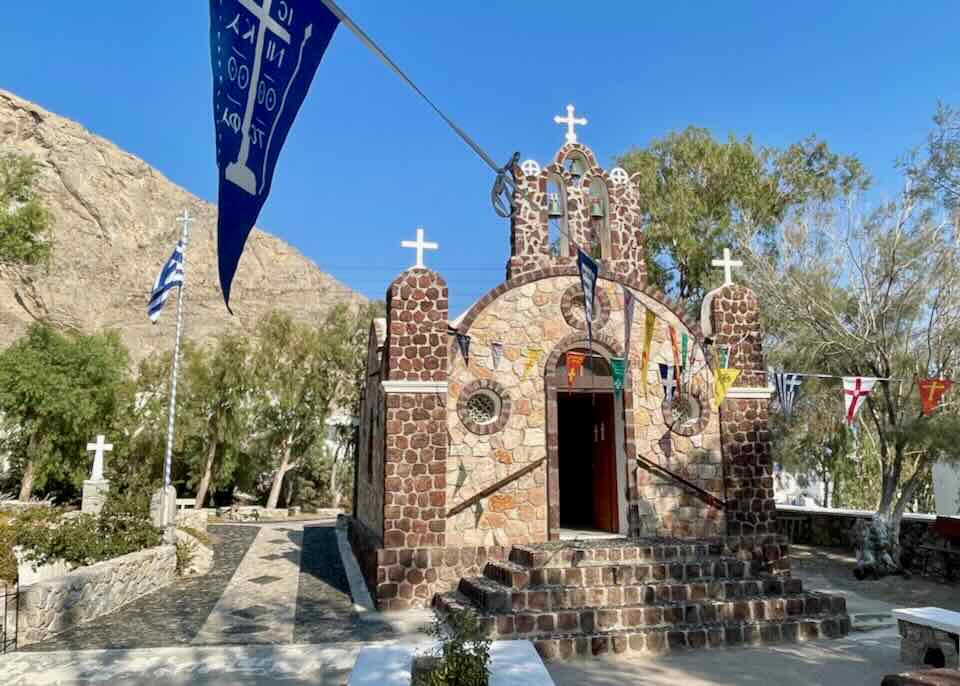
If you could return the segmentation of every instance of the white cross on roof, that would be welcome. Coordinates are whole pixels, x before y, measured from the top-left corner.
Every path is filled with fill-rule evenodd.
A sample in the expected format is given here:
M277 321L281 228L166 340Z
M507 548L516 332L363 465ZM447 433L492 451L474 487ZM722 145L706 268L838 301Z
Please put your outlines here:
M577 143L577 137L575 127L577 125L588 125L588 120L583 117L578 118L574 116L575 109L573 103L566 106L567 117L554 116L554 121L558 124L564 124L568 127L565 136L566 143Z
M718 259L713 260L711 264L716 267L722 267L724 270L724 286L728 286L733 284L732 277L732 267L742 267L744 262L731 259L731 252L728 248L724 248L722 260Z
M428 242L424 241L424 230L418 227L416 231L417 237L415 241L405 240L401 242L401 247L406 248L416 248L416 264L411 268L425 268L423 261L423 254L424 250L437 250L440 246L435 242Z

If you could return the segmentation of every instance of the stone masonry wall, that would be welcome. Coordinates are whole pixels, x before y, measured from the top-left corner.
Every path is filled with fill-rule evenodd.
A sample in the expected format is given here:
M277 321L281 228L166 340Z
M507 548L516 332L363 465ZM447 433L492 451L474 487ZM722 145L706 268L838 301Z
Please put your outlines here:
M772 473L773 466L768 412L769 398L738 398L727 395L721 406L721 433L726 467L727 531L732 535L773 532L774 527L774 491ZM744 286L730 285L708 294L705 305L708 309L715 346L730 346L729 367L741 369L735 388L767 387L761 341L762 337L759 304L755 294Z
M171 583L175 577L176 555L174 546L165 545L133 553L76 570L68 575L40 582L22 590L19 602L19 642L21 646L44 640L73 626L90 621L102 615L110 613L136 599Z
M383 541L387 548L445 545L446 467L448 444L446 425L447 394L422 388L385 391L385 424ZM387 292L388 311L385 349L387 382L443 382L447 380L448 305L446 284L440 275L425 269L411 269L397 277Z
M383 370L380 350L385 340L386 324L382 319L371 323L368 340L365 381L361 399L355 477L355 492L354 515L379 536L383 536L384 488L384 429L385 399L381 384Z
M583 318L563 317L563 294L580 280L574 276L546 277L487 296L477 303L475 316L460 329L472 337L469 367L451 342L448 418L450 453L447 463L447 502L451 507L547 455L545 376L544 366L552 351L564 338L585 332L570 323L579 324ZM668 307L635 288L638 299L634 320L630 361L633 407L626 431L632 432L637 452L671 469L722 498L723 494L718 414L705 402L706 420L702 431L690 436L679 435L668 428L662 408L664 394L659 379L658 362L672 364L673 356L666 326L673 325L679 334L691 331ZM448 519L446 540L449 545L485 547L543 541L547 538L547 472L545 463L482 501L480 508L471 507ZM628 504L639 512L640 528L630 534L699 536L720 534L724 528L723 514L689 493L683 486L637 467L632 455L625 461L628 474L619 476L624 490L637 483L627 494ZM503 430L484 435L475 434L463 424L456 407L465 387L479 379L494 381L505 390L511 401L510 416ZM615 355L622 355L624 323L622 287L602 278L597 285L610 309L595 335L609 341ZM644 305L657 314L645 395L638 373L643 344ZM701 349L697 354L695 384L709 394L712 386ZM524 378L525 350L532 345L544 350L535 368ZM493 370L490 344L494 341L504 342L504 353L498 369Z

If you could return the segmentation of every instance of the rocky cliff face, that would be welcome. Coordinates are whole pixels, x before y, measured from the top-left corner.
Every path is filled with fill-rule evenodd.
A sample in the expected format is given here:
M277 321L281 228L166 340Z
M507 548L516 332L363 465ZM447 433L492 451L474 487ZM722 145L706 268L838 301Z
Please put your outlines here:
M0 155L12 152L32 155L40 165L38 192L51 215L54 246L52 265L45 269L0 271L0 348L19 337L32 320L45 319L64 329L89 333L111 328L119 330L135 361L172 345L175 301L172 297L157 326L148 322L145 305L156 274L178 239L180 229L174 219L186 208L196 220L192 225L187 267L188 282L185 336L201 342L229 330L249 330L262 314L274 307L305 321L316 322L337 302L362 303L365 299L317 268L311 261L282 241L257 229L252 232L233 287L232 301L237 316L227 314L218 286L216 252L216 207L197 199L142 161L70 121L0 89Z

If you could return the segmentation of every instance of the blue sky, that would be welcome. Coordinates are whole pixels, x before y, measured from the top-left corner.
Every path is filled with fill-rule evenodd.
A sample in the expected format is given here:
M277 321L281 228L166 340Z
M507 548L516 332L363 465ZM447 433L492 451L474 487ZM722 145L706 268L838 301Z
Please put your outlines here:
M858 154L877 179L877 198L894 192L898 183L893 160L923 139L938 98L960 105L960 3L938 0L921 2L692 3L491 1L475 2L341 0L341 6L456 120L500 162L518 149L524 157L547 161L563 141L563 131L551 121L571 101L591 122L579 135L606 167L617 153L693 123L721 134L751 135L761 144L784 146L815 132L839 152ZM392 276L413 261L398 245L421 225L442 250L426 259L450 282L452 317L501 280L508 253L508 226L489 207L490 172L434 114L342 26L336 33L281 157L259 225L293 244L324 269L369 297L380 297ZM206 200L216 199L207 5L203 0L164 2L34 0L7 4L0 30L0 86L75 120L150 163L177 183Z

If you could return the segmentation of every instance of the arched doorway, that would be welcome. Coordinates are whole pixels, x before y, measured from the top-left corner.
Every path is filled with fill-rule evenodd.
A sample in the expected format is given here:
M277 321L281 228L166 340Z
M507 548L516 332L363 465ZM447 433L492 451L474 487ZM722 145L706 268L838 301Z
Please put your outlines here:
M628 403L629 385L625 382L623 394L615 395L609 360L613 355L605 346L594 344L591 357L586 340L566 342L558 347L551 356L545 369L548 423L548 530L550 539L597 536L624 535L629 531L627 503L626 433L624 427L624 408ZM580 372L568 383L566 359L568 351L586 354L587 358Z

